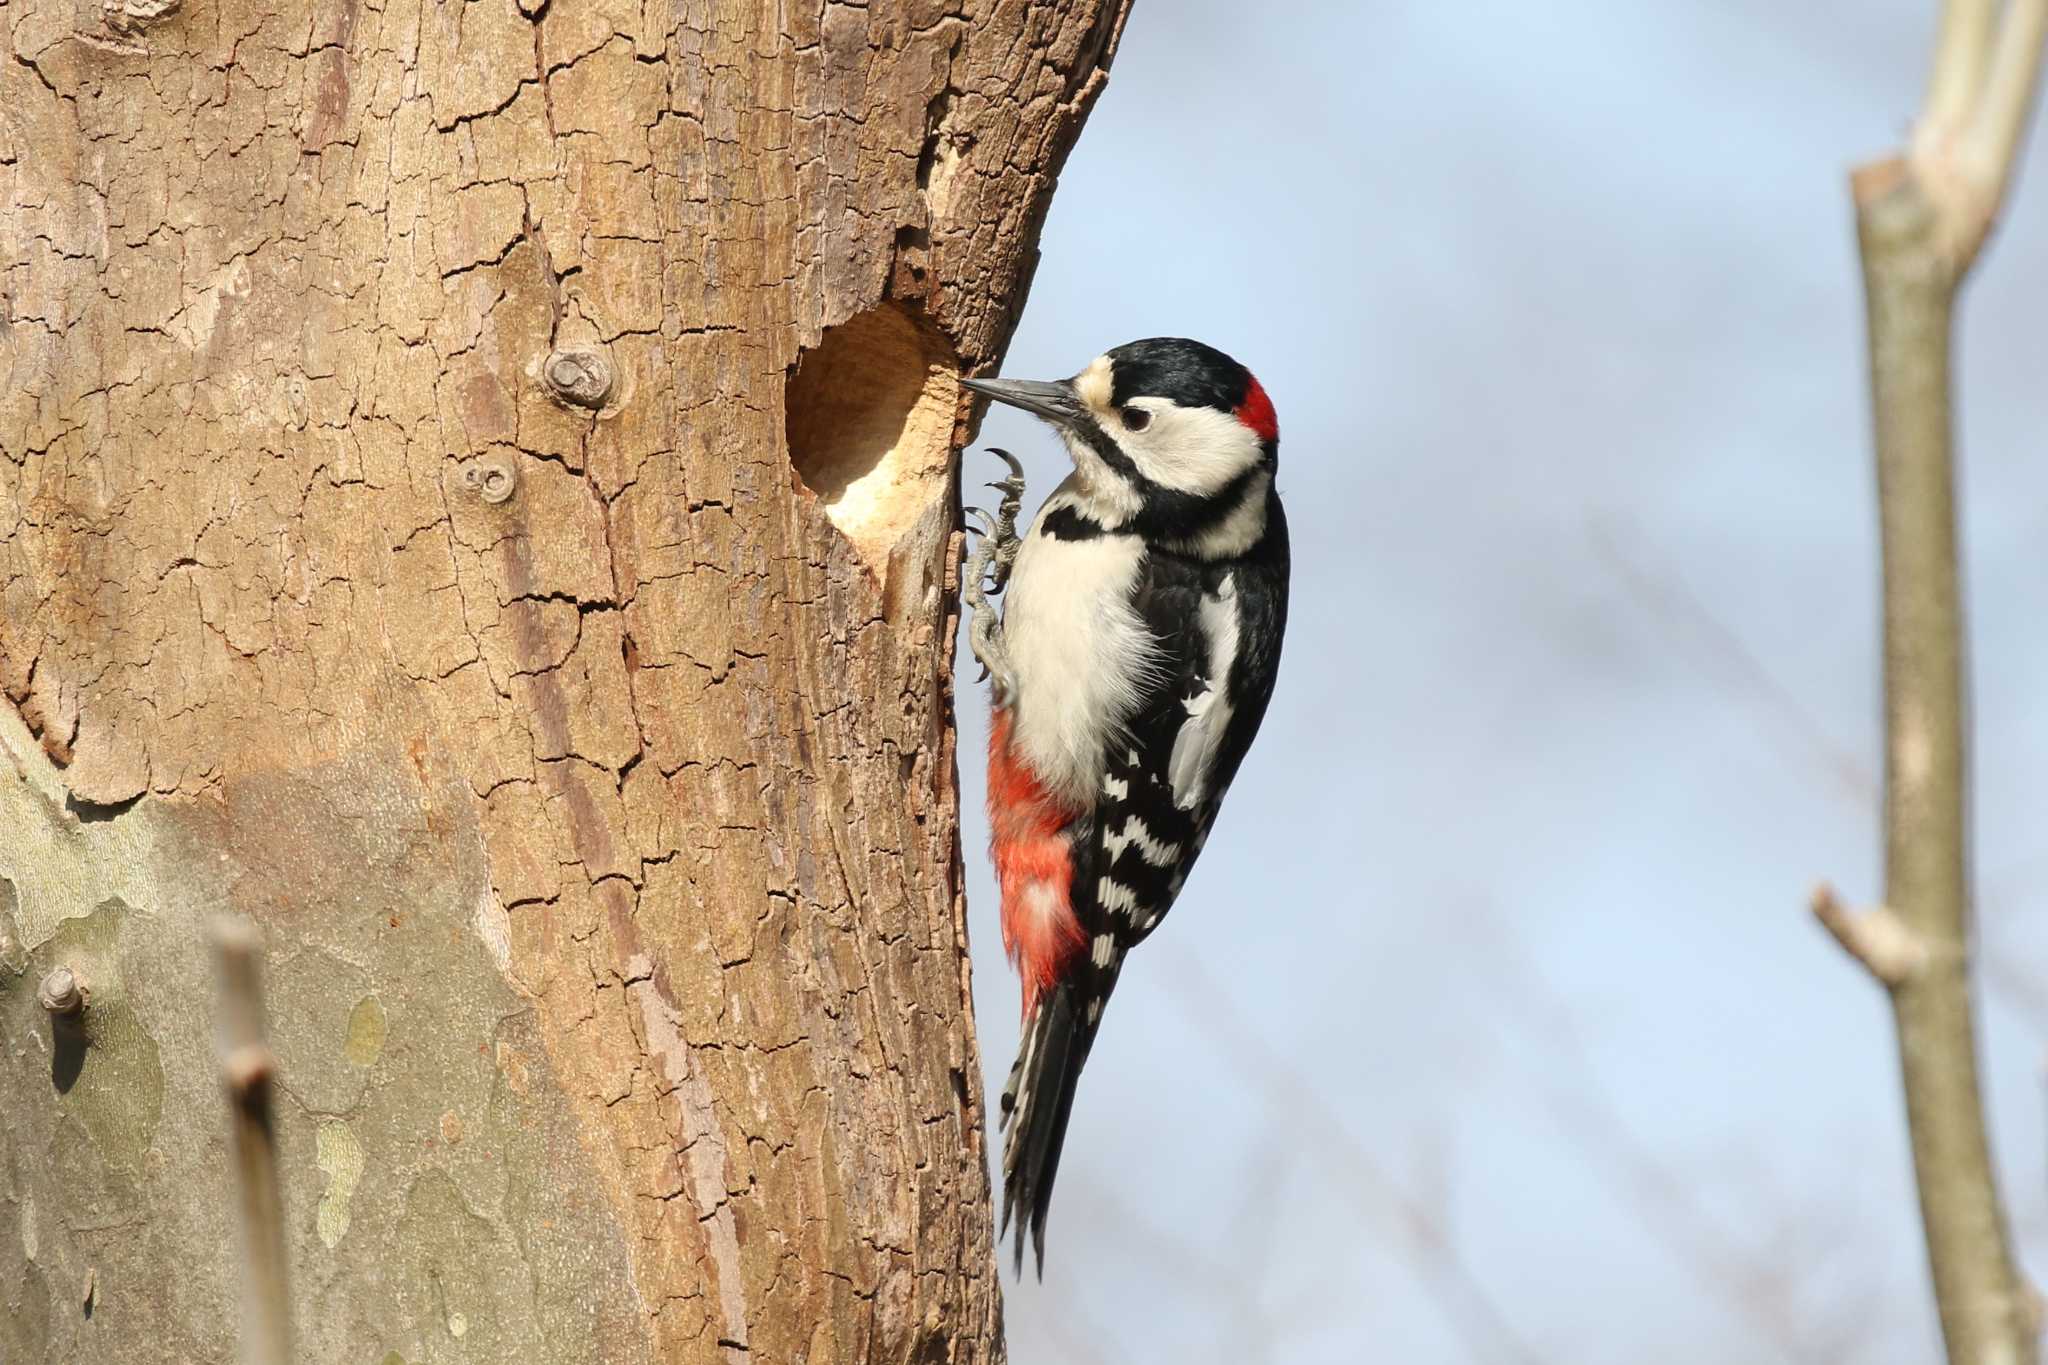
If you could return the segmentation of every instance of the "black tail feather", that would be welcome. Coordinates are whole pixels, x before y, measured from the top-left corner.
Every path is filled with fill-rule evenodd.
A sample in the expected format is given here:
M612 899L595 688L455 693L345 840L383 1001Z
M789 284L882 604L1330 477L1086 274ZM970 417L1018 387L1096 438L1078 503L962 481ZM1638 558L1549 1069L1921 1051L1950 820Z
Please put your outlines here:
M1057 984L1041 1002L1029 1022L1002 1099L1004 1126L1009 1129L1004 1155L1004 1200L1000 1236L1008 1232L1013 1212L1020 1212L1014 1239L1015 1265L1021 1275L1026 1227L1030 1230L1039 1278L1043 1275L1045 1225L1054 1181L1080 1075L1095 1031L1081 1020L1081 988L1071 979Z

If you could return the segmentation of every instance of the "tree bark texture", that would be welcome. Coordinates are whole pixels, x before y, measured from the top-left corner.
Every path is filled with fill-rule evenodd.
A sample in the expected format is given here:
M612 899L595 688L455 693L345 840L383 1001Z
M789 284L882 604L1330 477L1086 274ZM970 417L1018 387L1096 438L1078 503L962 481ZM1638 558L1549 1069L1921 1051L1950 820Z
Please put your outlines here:
M970 421L955 375L999 357L1026 289L1054 176L1103 80L1129 0L875 0L870 4L460 0L0 0L0 921L0 1358L224 1361L233 1354L234 1186L214 1051L209 916L238 911L262 930L298 1356L317 1361L997 1361L1003 1356L966 965L949 690L959 451ZM66 966L88 993L74 1016L39 1006L38 982Z

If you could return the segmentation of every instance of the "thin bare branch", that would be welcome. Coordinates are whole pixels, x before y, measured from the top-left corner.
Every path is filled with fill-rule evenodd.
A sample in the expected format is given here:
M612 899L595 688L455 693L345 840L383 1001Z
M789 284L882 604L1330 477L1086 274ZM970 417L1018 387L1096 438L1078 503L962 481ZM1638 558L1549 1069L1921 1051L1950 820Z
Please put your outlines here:
M2001 20L1981 98L1968 124L1962 154L1989 187L1992 213L2003 199L2030 116L2043 58L2044 40L2048 40L2048 0L2008 0Z
M1995 40L1984 36L1985 0L1947 0L1929 100L1908 155L1860 167L1852 179L1864 279L1881 538L1884 611L1886 911L1909 931L1922 959L1890 983L1918 1191L1936 1300L1950 1362L2032 1365L2037 1359L2037 1302L2018 1274L1986 1136L1966 949L1971 925L1968 864L1964 619L1958 583L1950 364L1955 297L2002 204L2041 62L2045 0L2009 0ZM1871 948L1878 919L1853 917L1823 896L1814 911L1883 980L1887 955Z
M2000 15L1990 0L1950 0L1946 6L1930 89L1906 154L1860 168L1854 180L1859 213L1909 181L1931 213L1935 248L1931 257L1951 284L1958 282L1974 260L1995 223L2007 193L2020 144L2030 115L2048 33L2048 0L2006 0Z
M1939 138L1951 134L1966 122L1975 103L1989 56L1998 0L1952 0L1943 7L1922 119L1915 137Z
M1654 620L1722 666L1704 676L1753 714L1759 726L1780 728L1789 741L1809 751L1806 761L1787 756L1790 770L1862 803L1877 799L1881 790L1877 776L1827 734L1819 719L1776 679L1769 666L1677 574L1650 564L1648 556L1610 521L1590 524L1590 544L1617 569L1619 583L1636 596ZM2036 1029L2048 1034L2048 991L2007 959L1979 954L1987 989L2028 1016ZM1979 904L1988 910L2017 903L2048 869L2048 850L2041 850L1980 879ZM2002 915L1979 913L1979 938Z
M234 1146L239 1182L242 1241L242 1358L244 1365L285 1365L292 1359L283 1210L270 1097L275 1063L266 1041L255 930L245 920L223 920L214 930L220 969L220 1044L224 1079L231 1107Z

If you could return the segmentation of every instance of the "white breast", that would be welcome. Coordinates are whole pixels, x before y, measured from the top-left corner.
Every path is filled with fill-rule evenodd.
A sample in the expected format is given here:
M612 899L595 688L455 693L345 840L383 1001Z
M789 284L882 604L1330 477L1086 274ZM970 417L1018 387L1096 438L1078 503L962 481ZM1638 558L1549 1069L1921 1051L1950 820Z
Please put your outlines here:
M1075 541L1055 540L1034 527L1020 550L1004 603L1004 635L1016 681L1011 738L1050 792L1076 805L1092 804L1103 780L1105 747L1121 731L1141 698L1139 683L1154 666L1155 641L1127 602L1145 548L1138 537L1111 533ZM1038 522L1065 499L1055 495L1040 512Z

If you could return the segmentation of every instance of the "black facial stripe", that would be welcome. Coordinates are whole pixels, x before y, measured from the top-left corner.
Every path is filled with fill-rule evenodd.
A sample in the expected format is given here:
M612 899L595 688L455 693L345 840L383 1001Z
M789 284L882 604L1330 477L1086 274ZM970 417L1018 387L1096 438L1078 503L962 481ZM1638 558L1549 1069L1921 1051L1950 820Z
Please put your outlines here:
M1116 473L1127 480L1140 497L1140 512L1117 529L1149 534L1189 537L1200 535L1236 509L1252 479L1271 465L1270 452L1262 448L1265 458L1241 471L1213 494L1198 494L1164 487L1143 475L1109 432L1091 420L1076 425L1092 450Z
M1074 425L1093 451L1115 472L1128 480L1142 491L1151 486L1150 481L1143 476L1112 435L1091 417L1086 417Z
M1147 534L1191 539L1205 533L1238 509L1250 483L1263 467L1254 465L1242 471L1212 495L1199 496L1156 487L1142 492L1143 503L1138 516L1129 524L1131 529Z
M1134 397L1164 397L1183 407L1205 407L1232 412L1247 398L1251 377L1247 368L1213 347L1186 338L1153 338L1125 344L1107 353L1113 367L1112 404L1121 408Z

